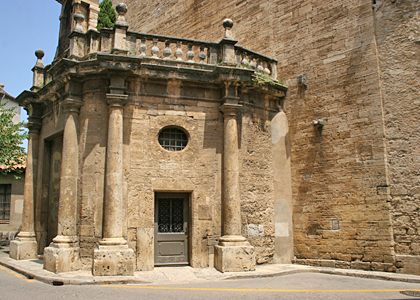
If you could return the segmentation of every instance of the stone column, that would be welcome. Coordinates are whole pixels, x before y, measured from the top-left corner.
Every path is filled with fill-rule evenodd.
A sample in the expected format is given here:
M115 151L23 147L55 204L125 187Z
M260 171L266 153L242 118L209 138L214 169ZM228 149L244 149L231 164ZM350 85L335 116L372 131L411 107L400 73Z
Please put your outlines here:
M241 105L226 103L220 108L224 115L224 150L223 155L224 159L223 178L222 220L222 236L219 241L219 245L215 245L215 260L214 264L217 269L222 272L237 271L246 271L255 270L255 262L254 249L241 234L240 188L239 179L239 153L238 144L237 113Z
M108 98L109 114L108 135L106 161L106 179L105 194L104 209L103 232L103 240L99 243L102 245L121 245L127 243L123 236L123 199L122 195L123 173L122 163L123 155L123 107L127 98L126 94L118 97L115 95L107 95L113 98Z
M99 243L98 249L94 249L93 275L97 276L134 275L134 253L133 249L129 248L126 241L123 236L123 221L124 217L123 204L123 107L127 99L127 95L113 93L107 95L107 102L109 106L108 140L107 142L105 192L103 223L103 238ZM119 82L123 86L124 81L117 77L111 79L111 86L116 87ZM120 89L116 88L116 91L110 90L113 92L122 92L124 88L121 85Z
M222 227L224 239L230 237L234 237L242 241L246 240L241 235L240 195L239 186L239 158L237 120L237 112L241 106L233 104L224 104L221 109L224 117L224 147L223 158L224 162L223 175L224 180L223 185L223 201L222 205L223 213L223 222Z
M24 207L21 230L18 235L16 240L10 242L10 257L18 260L33 259L37 259L37 243L34 228L34 213L35 191L36 177L38 166L39 140L39 134L41 126L41 121L40 114L43 109L37 106L34 112L35 105L28 104L29 121L27 127L29 129L28 144L28 149L26 165L24 189ZM40 115L38 116L34 115L35 111Z
M58 216L58 226L57 235L49 247L44 248L44 269L57 273L62 272L67 272L80 269L79 248L76 228L77 218L78 188L79 172L78 168L79 162L78 131L78 122L79 110L82 105L81 101L68 98L61 103L65 114L65 124L63 136L63 144L60 185L60 192Z

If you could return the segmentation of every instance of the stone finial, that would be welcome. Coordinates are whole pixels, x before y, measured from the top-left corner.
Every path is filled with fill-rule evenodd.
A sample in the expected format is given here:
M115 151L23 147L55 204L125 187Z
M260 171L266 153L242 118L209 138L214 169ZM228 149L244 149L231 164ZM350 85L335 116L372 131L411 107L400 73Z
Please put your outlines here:
M225 19L223 22L223 26L225 29L224 38L227 39L232 39L234 38L231 29L233 26L233 21L230 19Z
M73 17L76 23L74 28L74 32L75 31L83 33L84 32L83 28L82 23L85 19L85 18L84 14L80 11L79 11L75 13Z
M125 3L119 3L116 7L117 14L118 14L116 23L114 24L121 26L128 26L128 23L126 22L125 15L127 13L128 7Z
M43 50L41 49L37 49L35 52L35 56L37 57L37 61L35 66L38 67L44 68L44 65L42 59L43 58L45 54Z

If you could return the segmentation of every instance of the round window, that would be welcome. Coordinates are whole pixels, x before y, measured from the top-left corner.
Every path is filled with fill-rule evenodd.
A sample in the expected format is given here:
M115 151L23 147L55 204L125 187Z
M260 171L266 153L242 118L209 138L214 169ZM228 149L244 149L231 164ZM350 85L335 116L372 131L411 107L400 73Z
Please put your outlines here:
M171 127L163 129L159 134L159 138L158 139L160 145L165 149L169 151L179 151L183 150L186 146L188 142L188 138L186 133L182 130L177 128Z

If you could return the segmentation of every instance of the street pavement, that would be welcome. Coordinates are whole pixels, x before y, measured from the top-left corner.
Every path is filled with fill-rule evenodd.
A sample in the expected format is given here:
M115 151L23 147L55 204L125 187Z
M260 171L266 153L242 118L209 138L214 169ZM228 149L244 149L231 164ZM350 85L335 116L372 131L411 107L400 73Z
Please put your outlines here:
M16 261L8 257L8 247L3 247L0 251L0 300L7 299L87 299L91 300L124 299L358 299L420 299L420 276L380 272L312 267L294 264L268 265L257 266L256 272L233 272L221 273L213 268L197 269L189 267L158 267L151 271L135 272L134 276L93 277L89 271L81 271L56 274L43 270L41 260ZM401 294L404 292L418 297Z

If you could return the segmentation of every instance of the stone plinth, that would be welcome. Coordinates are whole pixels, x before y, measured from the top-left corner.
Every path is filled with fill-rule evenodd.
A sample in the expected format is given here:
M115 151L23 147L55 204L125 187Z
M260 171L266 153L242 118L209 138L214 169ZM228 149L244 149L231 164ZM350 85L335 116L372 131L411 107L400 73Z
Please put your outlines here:
M17 260L36 259L37 257L37 242L35 236L31 237L27 236L29 237L18 237L17 239L10 242L10 250L9 257Z
M68 272L78 270L82 267L81 266L79 255L79 247L70 246L68 243L59 244L61 243L52 243L49 247L44 248L44 269L55 273Z
M228 272L251 271L255 271L255 260L254 247L250 245L248 241L246 241L244 237L240 236L234 237L225 237L227 236L221 238L219 245L215 246L214 260L214 264L215 268L221 272Z
M99 249L95 249L94 253L93 266L92 271L94 276L99 276L134 275L134 270L135 266L134 261L134 251L126 245L99 245Z

